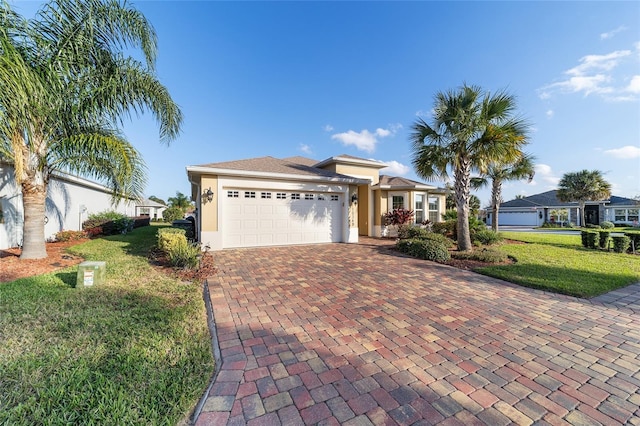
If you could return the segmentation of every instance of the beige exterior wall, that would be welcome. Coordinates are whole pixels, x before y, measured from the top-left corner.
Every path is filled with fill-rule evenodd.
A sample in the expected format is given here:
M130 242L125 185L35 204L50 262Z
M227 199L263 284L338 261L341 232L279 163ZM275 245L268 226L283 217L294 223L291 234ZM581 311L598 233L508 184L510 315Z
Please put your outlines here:
M348 164L330 164L323 168L330 171L341 174L354 177L361 178L370 178L372 181L372 185L378 184L379 180L379 173L378 169L370 167L364 166L360 166Z
M369 209L370 207L370 199L369 195L370 191L370 187L367 185L359 185L358 188L358 213L359 235L369 235L369 226L370 218L371 214Z
M214 193L213 200L210 202L206 202L202 199L201 206L201 212L200 210L202 231L209 232L218 231L218 201L220 195L217 190L218 186L218 177L213 175L202 175L200 184L201 192L211 188Z

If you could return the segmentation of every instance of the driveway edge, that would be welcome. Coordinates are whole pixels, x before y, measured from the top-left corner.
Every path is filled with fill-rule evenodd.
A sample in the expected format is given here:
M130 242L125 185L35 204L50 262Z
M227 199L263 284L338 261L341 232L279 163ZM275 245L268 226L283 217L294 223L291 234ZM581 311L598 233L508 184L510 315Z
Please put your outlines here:
M205 391L196 405L189 419L189 424L194 425L201 413L203 407L208 397L209 393L217 378L222 366L222 360L213 310L210 297L208 280L205 280L203 284L203 297L207 314L207 322L211 338L212 351L214 358L214 370L209 383Z

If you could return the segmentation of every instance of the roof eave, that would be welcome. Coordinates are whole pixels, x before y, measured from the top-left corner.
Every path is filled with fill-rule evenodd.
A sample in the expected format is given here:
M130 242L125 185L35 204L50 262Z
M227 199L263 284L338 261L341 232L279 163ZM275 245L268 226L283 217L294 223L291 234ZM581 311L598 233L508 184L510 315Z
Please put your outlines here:
M320 168L333 163L340 163L345 164L365 166L373 168L382 169L389 166L378 161L372 160L350 158L348 157L336 156L325 159L315 165L312 167Z
M238 170L217 168L213 168L198 166L187 166L187 172L190 177L194 175L209 174L223 176L248 177L259 178L268 178L280 180L297 180L313 182L329 182L362 185L371 182L365 179L351 178L335 176L336 177L290 174L254 171Z

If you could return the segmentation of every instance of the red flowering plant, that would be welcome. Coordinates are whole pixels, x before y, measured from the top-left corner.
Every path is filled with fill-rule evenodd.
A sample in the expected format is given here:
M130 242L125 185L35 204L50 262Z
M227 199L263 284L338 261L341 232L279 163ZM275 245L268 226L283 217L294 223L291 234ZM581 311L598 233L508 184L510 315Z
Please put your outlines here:
M383 215L383 218L385 226L397 226L398 232L406 225L411 223L414 217L414 211L402 208L398 208L400 209L395 209Z

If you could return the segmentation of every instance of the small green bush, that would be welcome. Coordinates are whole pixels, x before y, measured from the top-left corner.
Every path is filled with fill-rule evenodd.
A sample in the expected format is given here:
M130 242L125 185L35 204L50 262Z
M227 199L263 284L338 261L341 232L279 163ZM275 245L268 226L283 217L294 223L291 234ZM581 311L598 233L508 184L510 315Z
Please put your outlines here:
M586 224L585 228L590 229L599 229L600 227L600 225L594 224Z
M87 238L87 233L83 231L63 230L56 233L54 237L56 241L60 242L75 241Z
M108 235L123 234L131 231L134 227L134 220L123 214L113 211L106 211L89 215L86 221L82 225L83 230L87 231L91 236L102 235Z
M426 229L422 228L418 226L403 226L398 231L398 238L403 239L421 238L431 233L431 232Z
M184 211L181 208L177 207L169 207L163 211L163 220L166 222L170 223L176 220L183 219L184 215Z
M448 220L443 222L437 222L432 225L432 232L440 234L447 236L454 236L454 231L456 227L456 220Z
M157 244L159 249L166 252L174 245L179 243L175 242L182 237L186 243L186 230L179 228L160 228L157 233Z
M613 229L615 226L612 222L608 221L603 221L602 223L601 221L600 227L603 229Z
M185 236L180 235L177 244L170 247L167 251L167 256L171 265L175 267L194 268L198 267L201 251L199 245L196 245L188 243ZM177 236L179 234L168 234Z
M398 241L397 248L402 252L421 259L443 263L450 259L450 254L445 245L440 241L428 239L404 239Z
M598 246L602 249L607 249L609 244L610 238L610 231L608 230L599 230L598 232L599 236Z
M640 249L640 231L627 231L623 234L630 239L630 249L631 249L636 252Z
M631 242L630 238L625 235L623 236L614 236L612 237L613 243L613 248L614 252L619 253L623 253L627 251L629 247Z
M492 230L487 229L483 229L478 231L473 234L473 242L478 242L484 245L489 245L496 244L503 241L504 239L501 234Z
M465 252L452 252L451 257L455 259L468 260L472 260L489 263L499 263L504 262L508 259L508 255L506 253L493 249L484 248L484 249Z
M582 245L586 248L590 248L594 249L597 248L598 234L598 232L593 230L583 230L582 232L581 230L581 235Z

